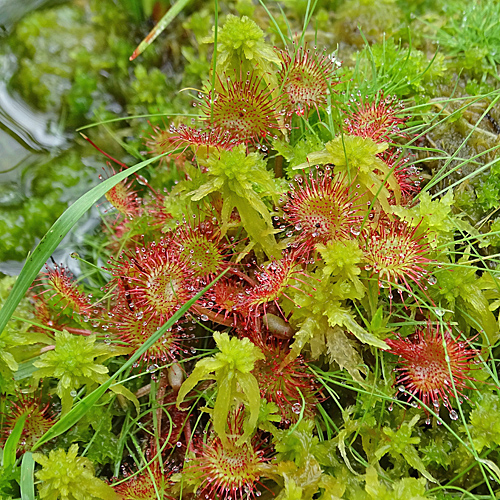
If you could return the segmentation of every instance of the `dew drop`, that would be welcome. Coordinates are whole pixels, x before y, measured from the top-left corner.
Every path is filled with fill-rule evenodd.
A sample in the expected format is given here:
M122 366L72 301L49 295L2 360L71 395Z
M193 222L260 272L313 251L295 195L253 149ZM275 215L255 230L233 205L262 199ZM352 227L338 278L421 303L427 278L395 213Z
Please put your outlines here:
M428 281L427 279L428 284L432 286L436 284L437 282L437 278L434 276L429 276Z

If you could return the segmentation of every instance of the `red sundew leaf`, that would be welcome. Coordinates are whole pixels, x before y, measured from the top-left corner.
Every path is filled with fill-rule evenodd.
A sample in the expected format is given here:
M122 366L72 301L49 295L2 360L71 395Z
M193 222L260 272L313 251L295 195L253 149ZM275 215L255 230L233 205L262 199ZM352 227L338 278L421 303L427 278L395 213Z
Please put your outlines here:
M358 102L349 101L348 116L344 121L345 125L345 132L350 135L355 135L365 138L369 138L378 143L391 142L391 136L406 136L399 126L404 125L408 117L403 115L404 111L403 103L396 101L396 96L389 96L385 98L382 92L369 100L366 96Z
M453 419L458 418L456 412L452 412L449 401L449 397L455 397L455 389L457 395L464 397L462 391L470 388L467 384L467 380L475 380L467 374L473 367L473 359L478 355L479 351L470 347L470 342L459 339L454 339L447 328L443 329L440 324L429 321L425 329L416 331L412 337L403 338L397 334L397 339L385 339L390 353L399 356L399 372L395 384L403 386L409 394L408 401L416 397L426 405L433 406L438 410L440 406L440 401L444 402L444 406L448 408Z
M311 248L317 243L326 244L329 240L349 239L353 228L361 225L363 218L362 210L366 207L361 205L355 205L356 200L360 197L353 194L351 189L355 181L351 185L347 184L345 176L333 174L332 168L328 166L323 170L312 172L307 175L295 177L295 183L288 195L289 199L283 208L288 224L297 232L296 243L305 243Z
M263 82L263 77L259 77L252 72L245 75L235 76L232 80L229 76L223 81L219 79L221 89L217 92L215 91L203 96L202 110L209 126L223 134L228 134L235 145L239 143L258 143L260 140L271 136L273 130L278 128L278 115L276 109L279 105L282 97L272 98L273 89L269 89Z
M428 267L435 262L429 258L430 247L425 238L427 233L417 235L418 225L413 228L406 223L398 220L392 221L382 221L376 226L366 230L360 240L360 245L364 253L364 258L367 264L366 270L371 269L373 274L377 274L379 283L387 282L390 289L393 284L401 284L411 293L410 281L414 283L425 293L425 289L422 283L423 278L429 275Z
M325 52L319 54L317 50L312 51L306 47L300 47L293 53L288 50L280 50L279 55L282 62L282 68L277 75L283 92L286 97L285 102L285 108L288 115L295 113L300 116L309 113L310 108L314 108L319 112L319 108L325 106L330 89L336 83L333 79L335 71L339 65L335 59L328 56Z

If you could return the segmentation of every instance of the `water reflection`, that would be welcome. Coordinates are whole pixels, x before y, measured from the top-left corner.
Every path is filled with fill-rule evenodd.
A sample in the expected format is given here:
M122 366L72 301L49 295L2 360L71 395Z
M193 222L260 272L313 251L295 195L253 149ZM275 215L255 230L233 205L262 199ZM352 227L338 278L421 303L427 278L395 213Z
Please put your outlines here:
M24 15L33 10L48 4L62 3L49 0L0 0L0 34L8 34L15 23L21 19Z

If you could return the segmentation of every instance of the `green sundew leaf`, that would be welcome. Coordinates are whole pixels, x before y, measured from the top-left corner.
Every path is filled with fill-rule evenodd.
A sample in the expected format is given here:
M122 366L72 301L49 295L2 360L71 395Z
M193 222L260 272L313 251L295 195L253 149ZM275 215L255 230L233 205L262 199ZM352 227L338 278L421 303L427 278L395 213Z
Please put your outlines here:
M23 268L0 312L0 333L3 331L16 308L35 279L40 270L69 231L84 214L103 196L112 188L124 179L168 153L141 162L105 180L82 196L76 201L59 217L39 243L33 252L27 259Z
M34 483L34 462L33 457L31 452L26 452L23 456L21 467L21 471L20 486L21 496L22 500L35 500Z
M136 409L138 416L140 413L140 405L138 400L136 396L128 389L119 383L118 385L112 386L111 385L110 390L117 394L124 396L127 399L133 403Z
M5 469L9 469L15 464L16 458L16 453L17 447L27 418L29 413L25 413L19 418L14 427L14 428L6 441L3 451L3 466Z
M240 373L237 374L237 379L240 386L248 401L248 407L250 414L249 418L245 423L245 427L244 433L235 444L240 445L253 434L257 424L260 408L260 390L256 377L250 373Z
M128 60L132 61L151 45L154 40L160 35L179 13L186 7L190 0L178 0L168 11L157 24L144 39L134 51L132 55Z
M112 384L115 379L122 373L131 368L136 361L163 335L182 317L197 300L201 297L223 276L228 272L229 267L216 278L187 302L160 328L131 356L129 360L125 363L105 382L82 400L48 430L37 442L33 447L33 451L46 442L60 435L65 432L79 421L86 413L100 398Z

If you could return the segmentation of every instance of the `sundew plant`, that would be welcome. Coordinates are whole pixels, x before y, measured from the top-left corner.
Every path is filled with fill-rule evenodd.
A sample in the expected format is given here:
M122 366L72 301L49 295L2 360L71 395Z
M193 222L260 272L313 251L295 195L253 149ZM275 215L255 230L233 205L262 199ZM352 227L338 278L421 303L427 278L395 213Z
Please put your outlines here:
M399 11L396 3L347 2L338 8L333 26L336 36L349 36L348 25L358 21L356 49L344 60L324 35L329 25L327 8L308 2L285 9L241 3L237 15L213 9L213 32L202 33L209 11L189 22L199 41L199 54L186 50L190 63L204 63L207 70L196 89L188 88L194 106L187 115L144 117L143 153L128 165L108 152L104 140L94 144L89 131L114 120L94 124L81 132L101 155L106 172L99 183L66 210L27 259L20 277L0 280L0 364L2 462L0 492L5 499L122 500L179 499L222 500L273 499L280 500L489 499L500 497L500 384L498 378L500 285L497 259L500 242L497 104L499 100L495 54L484 54L484 66L461 76L460 56L469 61L477 44L489 50L498 44L495 25L473 38L485 2L475 3L465 30L474 43L455 36L466 21L458 7L441 38L451 57L414 48L410 32L392 28L393 37L377 36L381 9ZM80 262L80 277L49 256L82 215L99 201L103 226L73 258ZM431 38L440 27L419 3L412 3L418 26Z

